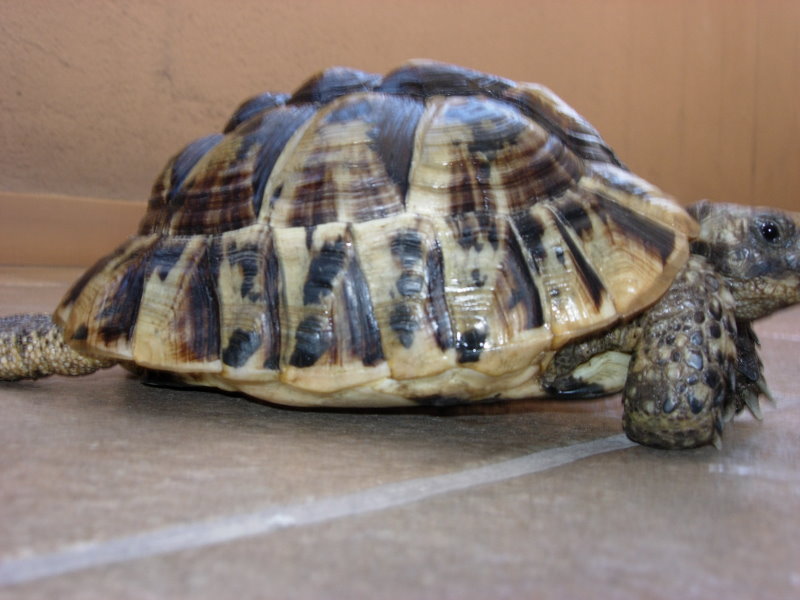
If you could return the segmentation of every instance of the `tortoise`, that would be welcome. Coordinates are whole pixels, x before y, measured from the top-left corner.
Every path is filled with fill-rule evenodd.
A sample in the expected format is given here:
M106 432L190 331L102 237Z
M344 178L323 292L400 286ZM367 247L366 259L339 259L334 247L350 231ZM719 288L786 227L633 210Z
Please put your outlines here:
M655 447L684 448L720 443L724 424L746 406L760 419L759 395L768 395L751 321L800 300L800 214L702 201L685 211L674 199L630 171L586 120L547 88L437 62L416 59L382 76L342 67L324 70L290 95L266 93L242 103L221 132L194 141L171 159L157 179L138 232L90 268L68 291L53 315L8 316L0 324L0 378L10 380L58 374L80 375L118 362L157 379L235 391L277 404L332 407L432 406L538 397L573 398L623 392L624 430L632 440Z

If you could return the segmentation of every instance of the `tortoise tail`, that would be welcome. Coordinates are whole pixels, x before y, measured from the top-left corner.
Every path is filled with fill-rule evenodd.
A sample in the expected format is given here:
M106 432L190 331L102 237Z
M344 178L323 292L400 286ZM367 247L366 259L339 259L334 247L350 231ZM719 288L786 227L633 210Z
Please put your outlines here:
M101 368L105 368L115 365L116 361L88 357L75 352L64 342L61 328L54 323L49 314L22 314L0 318L0 380L11 381L23 379L36 379L54 374L76 376L89 374Z

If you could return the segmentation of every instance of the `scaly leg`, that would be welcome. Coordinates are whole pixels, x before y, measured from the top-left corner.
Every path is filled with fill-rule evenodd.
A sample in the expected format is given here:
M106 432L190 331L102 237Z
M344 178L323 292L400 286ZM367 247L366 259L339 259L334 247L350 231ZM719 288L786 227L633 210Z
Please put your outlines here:
M61 330L52 320L50 316L45 314L25 314L0 318L0 380L12 381L22 379L35 379L55 374L76 376L89 374L99 369L112 366L115 361L86 357L74 351L64 342Z
M642 336L635 349L624 391L624 428L630 439L646 445L668 448L689 448L712 443L719 447L724 422L732 416L740 392L747 390L737 390L737 333L733 298L721 279L703 257L694 256L679 274L667 294L641 317ZM751 354L755 356L754 345Z

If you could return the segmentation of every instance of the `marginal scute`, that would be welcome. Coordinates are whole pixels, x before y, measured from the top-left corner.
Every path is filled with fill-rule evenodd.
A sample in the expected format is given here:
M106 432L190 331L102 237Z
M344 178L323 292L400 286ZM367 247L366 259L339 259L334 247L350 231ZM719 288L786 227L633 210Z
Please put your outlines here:
M151 253L158 240L156 234L131 238L106 258L102 259L79 280L67 294L55 312L53 320L64 328L64 337L75 349L90 355L123 360L132 360L132 335L137 322L143 289L145 273L149 267Z
M581 183L581 188L587 191L596 192L621 205L640 216L684 235L691 240L699 235L699 225L675 200L650 183L628 171L610 164L593 163L590 174Z
M523 240L527 239L532 265L536 274L537 286L541 291L546 316L545 320L553 335L553 347L559 348L569 341L606 327L616 322L620 318L604 282L598 275L596 267L588 259L583 246L572 232L561 224L551 206L545 202L531 206L526 216L516 221L523 230Z
M640 310L661 295L671 279L663 275L672 271L685 259L680 250L686 243L675 236L674 232L651 221L644 221L654 238L663 237L665 246L668 242L677 253L669 252L666 257L653 247L650 239L642 236L643 231L632 231L624 219L609 213L606 200L596 195L576 191L554 201L552 207L556 221L569 236L585 261L599 277L620 318L625 318Z
M545 326L537 278L521 255L519 241L508 217L490 212L477 215L469 214L451 216L436 223L438 242L445 257L444 266L445 296L456 342L456 362L464 367L475 369L490 375L497 375L532 364L537 356L550 347L553 337L550 328Z
M689 241L697 235L698 224L665 193L626 170L595 129L549 89L449 65L418 59L384 76L338 67L311 78L292 95L266 93L240 104L221 133L199 139L172 158L155 182L139 233L91 268L69 291L54 315L70 344L82 353L134 362L155 370L172 372L185 382L236 390L280 403L360 406L438 402L433 396L469 401L493 397L516 398L545 393L538 377L557 349L634 317L659 300L687 259ZM713 322L707 336L714 337L722 328Z
M162 237L152 251L145 276L144 289L132 341L133 359L137 364L151 368L179 372L218 372L222 369L220 359L219 300L217 292L217 274L219 246L215 238L197 235Z
M400 379L417 377L421 373L430 375L450 369L455 365L454 334L447 304L442 254L435 223L430 219L415 215L406 214L353 226L354 244L358 248L361 264L370 266L362 270L371 294L375 317L382 335L382 348L393 377Z
M227 378L239 381L268 381L277 379L281 348L281 298L282 286L281 267L275 252L273 231L265 225L259 224L233 232L222 234L219 246L222 250L219 262L217 287L220 306L220 338L222 345L222 371Z
M309 230L297 227L273 230L284 286L280 320L284 347L281 353L280 378L282 382L322 393L333 391L389 376L389 370L383 355L381 330L374 312L374 305L362 266L361 250L355 243L351 226L340 223L331 223Z

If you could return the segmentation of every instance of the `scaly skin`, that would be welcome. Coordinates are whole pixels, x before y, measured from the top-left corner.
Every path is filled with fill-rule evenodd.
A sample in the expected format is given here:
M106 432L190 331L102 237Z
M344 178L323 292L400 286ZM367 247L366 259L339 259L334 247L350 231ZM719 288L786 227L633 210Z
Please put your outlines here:
M113 366L114 361L96 359L79 354L64 343L60 328L54 324L50 316L45 314L24 314L0 318L0 380L36 379L54 374L77 376L89 374L101 368Z
M714 443L718 446L726 416L733 414L728 408L735 404L735 397L737 353L733 297L720 277L703 257L693 256L665 296L650 310L643 315L640 325L642 331L641 342L635 347L623 395L625 432L633 440L646 445L667 448L684 448Z

